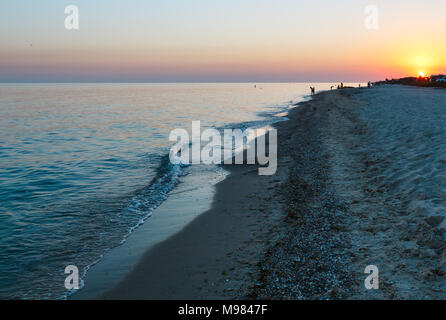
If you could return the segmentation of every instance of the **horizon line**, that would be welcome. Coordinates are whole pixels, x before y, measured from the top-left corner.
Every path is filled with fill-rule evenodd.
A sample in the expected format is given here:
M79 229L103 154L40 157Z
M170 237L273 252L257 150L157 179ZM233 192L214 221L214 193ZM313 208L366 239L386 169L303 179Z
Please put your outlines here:
M209 83L254 83L252 84L261 83L324 83L339 83L343 82L348 83L366 83L366 80L341 80L331 81L317 80L315 81L0 81L0 84L94 84L98 83L109 84L165 84L198 83L196 84L204 83L202 84Z

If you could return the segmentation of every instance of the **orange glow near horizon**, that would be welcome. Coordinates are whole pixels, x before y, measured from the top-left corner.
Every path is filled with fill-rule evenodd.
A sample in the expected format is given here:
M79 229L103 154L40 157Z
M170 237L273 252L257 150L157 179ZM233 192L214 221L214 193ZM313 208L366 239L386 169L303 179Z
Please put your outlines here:
M55 25L61 21L57 9L50 0L46 6L24 0L11 2L0 2L1 30L9 30L0 36L0 81L49 81L61 79L65 81L118 81L122 80L151 81L369 81L416 76L422 72L426 75L446 73L446 45L443 40L445 31L441 23L446 5L445 1L429 0L421 3L398 0L380 3L380 29L371 31L364 28L364 8L360 1L342 0L346 5L326 2L322 11L318 5L286 0L278 6L276 2L248 0L242 2L233 0L222 1L210 0L199 5L183 0L172 0L168 2L115 0L113 5L105 8L96 1L81 0L83 13L80 30L68 33L62 25L55 29L42 22L43 17ZM13 21L24 21L16 29ZM26 14L35 19L28 21L22 16ZM412 23L415 18L421 20L416 24Z

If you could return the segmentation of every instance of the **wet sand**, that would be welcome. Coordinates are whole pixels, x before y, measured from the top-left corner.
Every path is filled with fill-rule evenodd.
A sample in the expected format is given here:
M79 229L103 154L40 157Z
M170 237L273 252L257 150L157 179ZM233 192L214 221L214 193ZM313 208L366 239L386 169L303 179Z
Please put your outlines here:
M148 251L131 274L115 288L100 298L113 299L227 299L244 297L249 294L252 284L257 282L256 265L263 255L272 238L268 233L272 225L279 222L281 218L280 204L275 191L281 176L260 177L256 168L252 166L233 166L229 177L218 184L212 208L197 218L178 234Z
M278 170L275 176L259 176L255 166L231 166L226 168L232 173L218 185L211 209L197 218L179 233L148 251L129 275L118 286L98 298L113 299L407 299L446 299L446 272L444 210L441 181L433 179L446 171L438 145L426 155L406 153L422 143L414 142L426 133L422 127L410 133L404 127L418 116L413 113L421 101L416 102L411 110L405 107L418 96L423 95L423 103L440 105L446 110L444 91L395 86L382 88L338 90L320 93L311 100L300 104L289 112L289 121L278 123ZM364 269L369 265L377 265L380 271L380 290L365 290L364 285ZM441 156L432 159L436 171L423 174L416 165L420 157L429 160L431 155ZM428 127L437 126L437 130L427 132L428 139L444 137L442 121L429 123ZM407 116L406 121L398 122L393 117ZM405 138L390 139L400 131ZM402 169L408 176L392 174ZM413 192L404 195L404 186ZM393 167L399 160L406 165ZM399 115L394 115L395 106L399 107ZM420 179L410 179L417 172ZM424 116L414 121L424 122ZM391 156L394 162L386 161Z

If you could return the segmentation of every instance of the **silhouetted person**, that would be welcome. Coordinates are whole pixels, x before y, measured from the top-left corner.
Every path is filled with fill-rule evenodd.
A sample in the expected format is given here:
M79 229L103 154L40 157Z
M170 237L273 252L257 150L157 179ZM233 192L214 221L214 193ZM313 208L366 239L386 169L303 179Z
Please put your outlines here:
M315 95L315 87L311 87L310 85L311 94L312 96Z

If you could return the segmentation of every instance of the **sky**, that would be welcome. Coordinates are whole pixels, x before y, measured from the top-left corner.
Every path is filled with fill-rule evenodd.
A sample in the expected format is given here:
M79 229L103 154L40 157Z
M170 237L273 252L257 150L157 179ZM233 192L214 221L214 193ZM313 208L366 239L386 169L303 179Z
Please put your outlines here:
M0 82L243 82L364 81L415 75L421 72L428 74L446 73L446 21L446 1L441 0L227 0L0 0ZM67 5L76 5L79 9L79 30L66 30L64 23L67 16L64 11ZM365 9L372 4L378 9L378 29L366 28L365 21L370 18L370 12Z

